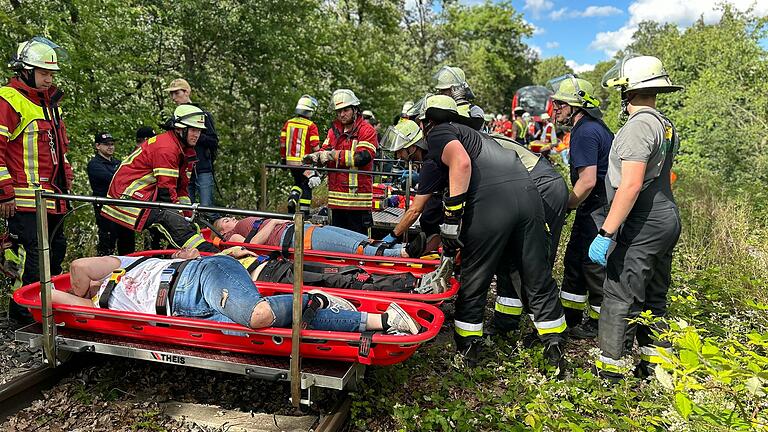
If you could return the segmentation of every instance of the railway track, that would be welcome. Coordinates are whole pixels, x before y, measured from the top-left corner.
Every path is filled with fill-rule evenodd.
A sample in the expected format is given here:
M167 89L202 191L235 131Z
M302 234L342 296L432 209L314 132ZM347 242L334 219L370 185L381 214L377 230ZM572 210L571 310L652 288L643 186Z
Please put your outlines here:
M17 376L6 383L0 386L0 423L4 422L8 417L25 408L30 405L33 401L42 397L42 391L50 388L56 384L59 380L68 374L74 369L73 362L67 362L56 368L49 368L46 364L36 367Z

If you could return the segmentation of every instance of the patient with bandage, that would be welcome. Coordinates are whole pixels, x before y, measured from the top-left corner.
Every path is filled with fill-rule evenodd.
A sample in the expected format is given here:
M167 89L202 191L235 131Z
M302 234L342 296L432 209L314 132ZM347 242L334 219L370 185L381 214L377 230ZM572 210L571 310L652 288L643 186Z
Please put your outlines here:
M362 255L413 258L418 258L428 251L428 243L426 235L421 233L412 241L406 244L375 241L362 234L338 227L317 225L306 223L304 227L304 244L306 249ZM222 241L265 245L292 248L294 240L294 226L293 222L270 218L249 217L239 220L232 217L223 217L216 220L213 226L222 236ZM436 237L431 243L440 238Z

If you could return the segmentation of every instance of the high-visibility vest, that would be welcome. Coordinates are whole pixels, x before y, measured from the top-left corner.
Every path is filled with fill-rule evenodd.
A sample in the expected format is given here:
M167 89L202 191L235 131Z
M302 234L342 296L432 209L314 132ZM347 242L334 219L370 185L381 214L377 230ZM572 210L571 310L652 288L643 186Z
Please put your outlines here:
M378 145L377 134L373 127L359 116L349 132L343 132L343 125L335 120L322 148L329 150L339 150L338 160L328 164L329 168L349 168L353 172L329 172L328 177L329 190L328 195L328 208L352 210L371 210L373 196L371 175L359 174L355 173L356 169L371 170ZM363 150L370 154L370 161L365 165L358 167L354 167L354 154Z
M303 157L307 154L319 150L319 133L316 124L310 120L303 117L297 116L287 121L283 126L280 137L281 151L281 157L285 159L287 164L294 165L301 165Z
M0 112L0 201L15 199L18 212L35 212L35 190L60 193L67 192L74 177L71 167L66 157L68 141L64 124L61 118L61 108L51 101L53 95L57 101L63 94L52 86L46 93L30 88L14 77L8 85L0 88L0 96L7 104L0 105L0 110L10 110L5 112ZM69 204L60 200L47 200L48 212L54 214L66 213ZM17 123L11 124L15 119L19 119Z

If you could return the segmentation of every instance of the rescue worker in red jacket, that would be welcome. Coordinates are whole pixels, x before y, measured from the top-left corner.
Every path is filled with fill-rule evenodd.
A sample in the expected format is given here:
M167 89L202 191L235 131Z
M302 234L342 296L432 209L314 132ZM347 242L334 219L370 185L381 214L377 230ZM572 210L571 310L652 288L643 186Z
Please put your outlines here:
M66 53L58 45L43 37L35 37L28 41L20 43L9 66L15 74L6 85L0 88L0 217L8 219L8 231L18 245L18 253L23 271L19 286L39 281L38 254L35 203L35 190L59 193L69 193L74 175L66 157L69 143L60 105L63 94L53 83L54 73L60 69L58 61L66 59ZM57 229L69 207L67 202L59 200L49 200L47 204L49 236L52 274L59 274L66 251L66 239L61 228ZM27 309L19 307L11 298L9 306L9 317L20 322L32 321Z
M317 101L313 96L304 95L298 100L295 110L296 116L288 120L283 126L280 136L280 145L281 163L291 165L301 165L303 157L307 154L315 152L320 150L320 140L317 126L311 119L318 105ZM312 189L321 184L321 179L315 170L293 169L291 171L294 181L294 185L289 193L288 202L288 211L294 214L297 202L304 215L309 216L312 198Z
M371 210L372 204L372 179L370 175L356 174L356 170L371 170L378 145L376 130L362 117L360 110L360 101L350 89L337 89L332 96L332 106L336 113L336 118L329 131L321 151L305 156L304 162L336 168L348 168L352 172L329 172L328 178L329 190L328 206L331 210L332 225L369 235L369 229L373 223Z
M185 204L191 203L188 193L190 167L188 161L195 156L194 146L205 127L205 112L193 105L183 104L176 108L170 123L175 128L147 140L125 159L116 172L107 194L107 198L127 199ZM214 245L204 240L197 227L187 220L177 211L161 209L144 209L112 205L105 205L102 209L102 214L107 218L123 226L139 231L152 227L161 231L175 248L194 248L208 252L219 252Z

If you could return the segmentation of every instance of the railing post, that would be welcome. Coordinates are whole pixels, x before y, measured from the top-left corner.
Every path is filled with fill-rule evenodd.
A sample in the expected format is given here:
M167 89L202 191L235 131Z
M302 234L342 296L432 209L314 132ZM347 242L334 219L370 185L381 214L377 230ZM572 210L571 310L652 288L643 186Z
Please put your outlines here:
M43 336L43 346L45 359L50 367L56 367L56 347L55 343L56 333L56 329L52 309L51 288L52 290L50 258L50 248L48 231L47 200L42 196L43 190L36 190L35 195L36 217L38 248L41 305Z
M302 307L303 267L303 250L304 228L303 214L298 205L294 217L294 255L293 286L292 329L292 349L290 365L291 385L291 398L293 406L298 408L301 402L301 365L300 350L303 308Z
M266 164L262 163L261 166L261 190L260 211L266 211L268 207L267 198L267 171Z
M404 209L407 211L410 205L410 201L412 182L412 174L413 166L412 161L408 160L408 175L406 180L405 203ZM409 229L406 229L403 235L403 239L406 244L408 243Z

